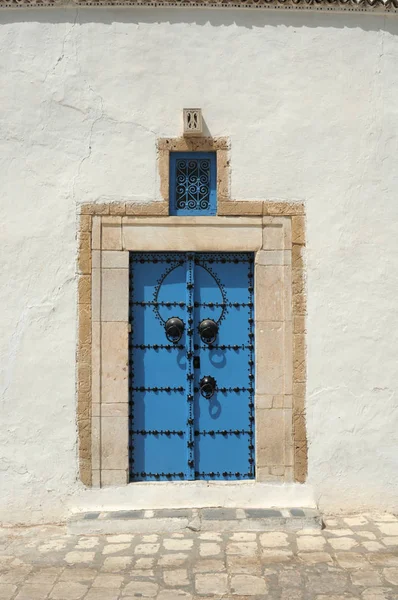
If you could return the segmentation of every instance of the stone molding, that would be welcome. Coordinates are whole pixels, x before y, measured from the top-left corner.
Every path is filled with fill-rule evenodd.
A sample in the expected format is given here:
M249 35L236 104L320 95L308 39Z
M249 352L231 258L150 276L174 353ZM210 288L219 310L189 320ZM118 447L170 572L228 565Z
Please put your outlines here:
M199 8L224 9L233 8L259 10L267 9L336 12L352 12L393 13L398 12L398 0L246 0L137 0L0 0L0 8L25 8L74 7L99 7L103 6L122 7L126 6L139 7Z
M305 209L303 203L295 202L287 202L256 200L222 200L221 198L218 202L217 216L222 216L290 216L305 216ZM168 201L161 200L143 204L119 202L109 203L85 203L80 205L80 215L85 216L118 216L123 217L127 216L144 217L164 217L169 215L169 206ZM89 227L85 221L85 226Z
M79 278L78 286L79 332L77 355L77 413L80 478L85 485L120 485L128 482L128 443L127 439L128 389L127 363L128 353L128 251L134 249L153 249L150 236L139 234L148 227L170 227L170 236L163 243L178 250L192 249L193 232L204 225L216 234L208 239L223 239L223 250L241 249L236 227L245 230L245 248L256 252L256 294L262 294L256 315L256 354L259 361L257 368L256 408L257 433L256 438L257 481L305 481L307 473L307 447L305 417L306 358L305 339L306 298L304 273L305 219L303 204L265 201L225 201L218 202L219 216L196 218L167 217L168 202L160 201L144 205L119 203L81 205L78 260ZM281 387L276 374L271 384L264 365L272 363L273 372L280 373ZM217 251L218 247L210 241L209 249ZM266 348L272 346L274 354L266 354ZM203 240L203 229L195 239Z

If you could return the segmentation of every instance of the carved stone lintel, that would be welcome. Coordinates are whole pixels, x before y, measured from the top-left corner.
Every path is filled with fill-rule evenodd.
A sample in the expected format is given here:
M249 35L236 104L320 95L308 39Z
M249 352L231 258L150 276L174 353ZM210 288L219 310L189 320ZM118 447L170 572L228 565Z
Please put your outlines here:
M327 11L371 12L375 13L398 12L398 0L0 0L0 8L29 8L77 6L93 7L98 6L133 6L160 7L215 8L289 9Z

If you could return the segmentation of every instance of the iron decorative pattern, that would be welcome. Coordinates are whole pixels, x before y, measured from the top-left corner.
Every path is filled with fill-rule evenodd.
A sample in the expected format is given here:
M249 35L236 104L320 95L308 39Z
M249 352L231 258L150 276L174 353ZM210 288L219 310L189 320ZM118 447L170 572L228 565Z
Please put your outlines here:
M208 210L210 199L210 161L206 159L181 158L176 161L176 176L175 203L176 209Z
M219 480L253 479L255 475L254 452L254 320L253 254L248 253L140 253L130 252L130 316L131 332L129 336L129 402L130 406L129 429L130 481L194 480ZM169 317L179 317L185 324L183 336L177 344L167 343L164 326ZM204 319L212 319L219 327L216 339L210 344L204 344L200 336L199 325ZM200 392L200 381L205 376L212 376L217 382L214 393L208 400Z
M90 7L103 6L122 6L173 7L229 9L233 8L250 9L275 9L321 11L331 12L336 11L388 13L398 11L398 0L0 0L0 8L36 8L78 6Z
M170 152L170 214L183 216L192 215L198 216L203 215L216 215L216 152L211 152L207 153L203 152L189 152L185 153L175 152Z

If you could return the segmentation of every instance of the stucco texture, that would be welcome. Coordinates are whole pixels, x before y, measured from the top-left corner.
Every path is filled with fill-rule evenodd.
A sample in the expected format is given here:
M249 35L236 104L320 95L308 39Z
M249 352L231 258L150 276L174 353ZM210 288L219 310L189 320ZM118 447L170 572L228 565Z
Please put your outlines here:
M85 491L78 479L75 378L77 315L76 237L78 204L85 202L146 202L161 198L156 156L156 139L180 135L182 107L202 107L208 135L230 137L231 197L237 200L261 199L305 202L307 235L306 263L308 306L307 417L309 452L308 481L322 510L369 508L398 509L397 307L398 285L398 173L396 167L398 119L398 16L227 10L129 9L4 10L0 14L0 221L1 225L0 284L1 331L0 340L0 522L52 521L62 519L85 494L110 494L109 490Z

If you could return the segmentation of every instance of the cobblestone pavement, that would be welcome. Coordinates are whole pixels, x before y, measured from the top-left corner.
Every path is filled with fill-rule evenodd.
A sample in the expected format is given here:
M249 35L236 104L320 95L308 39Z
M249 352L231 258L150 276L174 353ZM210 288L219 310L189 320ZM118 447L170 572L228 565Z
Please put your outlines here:
M326 518L325 530L305 530L297 532L249 532L229 533L185 531L181 533L92 536L68 535L64 527L49 526L33 528L0 530L0 600L128 600L134 598L154 598L158 600L220 599L319 600L398 600L398 517L384 514Z

